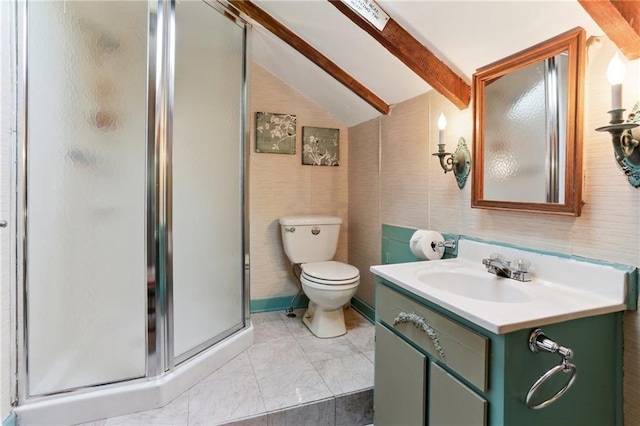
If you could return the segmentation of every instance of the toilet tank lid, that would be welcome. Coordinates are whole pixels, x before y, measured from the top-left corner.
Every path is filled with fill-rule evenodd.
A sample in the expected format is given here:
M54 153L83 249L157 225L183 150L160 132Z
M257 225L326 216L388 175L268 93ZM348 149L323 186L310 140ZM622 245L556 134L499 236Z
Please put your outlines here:
M318 225L341 224L343 220L339 217L330 216L308 215L299 215L297 216L288 216L280 217L279 220L280 225L290 226L313 225Z

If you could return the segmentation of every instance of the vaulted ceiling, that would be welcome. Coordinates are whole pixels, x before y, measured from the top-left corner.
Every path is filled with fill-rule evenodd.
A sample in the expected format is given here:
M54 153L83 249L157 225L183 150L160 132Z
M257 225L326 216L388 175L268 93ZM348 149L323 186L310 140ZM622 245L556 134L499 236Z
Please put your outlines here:
M640 57L640 2L608 0L504 1L430 1L376 0L390 18L386 27L381 31L373 27L340 1L314 0L227 0L254 24L251 34L251 47L253 59L279 78L350 126L393 111L393 105L421 94L434 88L462 110L469 105L470 82L476 69L578 26L583 27L589 36L608 35L629 59Z

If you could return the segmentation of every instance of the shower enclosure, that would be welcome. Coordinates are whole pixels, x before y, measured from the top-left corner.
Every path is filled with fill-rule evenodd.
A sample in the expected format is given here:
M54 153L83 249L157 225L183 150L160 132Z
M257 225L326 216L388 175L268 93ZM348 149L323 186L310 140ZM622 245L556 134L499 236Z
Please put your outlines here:
M18 65L18 106L22 128L17 151L17 223L18 404L28 409L34 401L58 401L62 395L85 395L97 390L125 389L128 384L146 384L184 370L197 380L189 363L204 364L203 375L222 361L201 361L213 347L247 331L248 300L247 234L244 148L247 68L246 59L246 24L216 2L195 0L73 1L16 1ZM180 390L188 385L180 378ZM235 351L225 350L226 359Z

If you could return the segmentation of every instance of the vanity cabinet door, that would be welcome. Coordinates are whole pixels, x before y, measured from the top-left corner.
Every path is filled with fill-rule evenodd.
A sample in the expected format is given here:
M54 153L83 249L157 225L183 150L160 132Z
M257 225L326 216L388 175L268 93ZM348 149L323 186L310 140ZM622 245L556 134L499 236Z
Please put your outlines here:
M380 321L385 323L396 333L402 336L436 359L445 362L448 367L482 391L488 391L489 364L489 339L475 332L392 289L379 283L376 290L376 303L377 313ZM441 350L437 349L431 337L414 324L409 322L397 322L396 320L401 313L414 313L433 329L438 339Z
M376 323L375 364L374 409L374 425L379 426L391 425L396 426L412 426L425 424L426 378L426 357L382 325Z
M430 370L429 409L429 426L457 426L461 425L470 426L486 426L487 401L479 396L436 364L431 363Z

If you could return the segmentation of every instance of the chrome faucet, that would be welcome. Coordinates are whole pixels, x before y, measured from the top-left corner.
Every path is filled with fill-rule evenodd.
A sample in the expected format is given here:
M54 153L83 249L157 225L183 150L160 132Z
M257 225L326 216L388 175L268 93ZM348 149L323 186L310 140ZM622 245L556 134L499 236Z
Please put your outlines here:
M482 262L486 267L488 272L503 277L525 282L531 281L531 273L529 272L530 264L527 260L521 259L516 259L513 261L509 261L505 260L504 256L500 254L492 254L487 258L483 259Z

